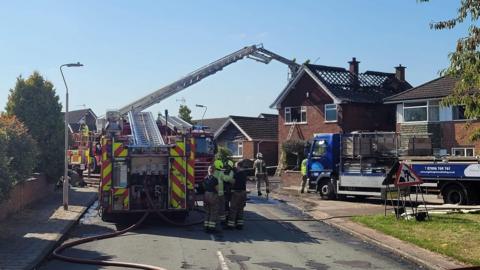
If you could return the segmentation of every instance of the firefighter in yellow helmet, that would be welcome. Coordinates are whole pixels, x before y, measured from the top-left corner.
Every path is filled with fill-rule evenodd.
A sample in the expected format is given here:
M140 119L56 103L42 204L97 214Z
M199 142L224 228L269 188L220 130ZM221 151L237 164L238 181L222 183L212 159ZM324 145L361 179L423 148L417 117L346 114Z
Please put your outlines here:
M230 168L224 169L229 166L224 166L224 162L218 159L214 161L214 165L215 169L214 175L218 180L218 200L219 218L220 222L224 223L226 222L225 203L225 199L224 186L226 182L231 183L233 183L233 172Z

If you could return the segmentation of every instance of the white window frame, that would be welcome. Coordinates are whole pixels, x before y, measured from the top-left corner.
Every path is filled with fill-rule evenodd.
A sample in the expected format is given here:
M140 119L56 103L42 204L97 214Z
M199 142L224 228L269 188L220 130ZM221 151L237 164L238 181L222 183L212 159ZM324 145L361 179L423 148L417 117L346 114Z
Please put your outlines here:
M440 122L440 105L438 104L439 100L425 100L421 101L403 102L403 107L402 105L403 110L402 115L403 119L403 123L421 123L436 122ZM417 109L420 108L426 108L426 115L427 119L426 120L414 121L408 121L406 117L405 116L405 109ZM434 107L437 108L438 112L438 119L436 120L431 120L430 117L430 110L434 108ZM412 106L408 106L409 103L420 103L425 101L425 105ZM406 103L407 104L407 108L405 108Z
M327 123L333 123L338 122L338 108L337 104L325 104L324 107L324 122ZM334 108L328 108L328 110L335 110L335 120L327 120L327 106L332 106L332 105L336 107Z
M233 157L240 158L238 157L243 157L243 141L230 141L232 142L228 142L225 146L228 150L232 151L232 156ZM235 144L236 152L233 151L228 146L229 143L234 144Z
M473 147L452 147L451 151L451 155L454 156L455 149L456 150L463 150L464 152L463 157L474 157L475 155L475 148ZM467 150L472 150L472 156L467 156Z
M307 106L291 106L289 107L285 107L284 111L285 123L283 124L288 125L295 123L298 124L307 124ZM302 118L302 114L305 113L305 119L299 119L302 121L291 121L291 110L293 108L300 108L300 118ZM289 114L290 116L290 121L287 121L287 114Z

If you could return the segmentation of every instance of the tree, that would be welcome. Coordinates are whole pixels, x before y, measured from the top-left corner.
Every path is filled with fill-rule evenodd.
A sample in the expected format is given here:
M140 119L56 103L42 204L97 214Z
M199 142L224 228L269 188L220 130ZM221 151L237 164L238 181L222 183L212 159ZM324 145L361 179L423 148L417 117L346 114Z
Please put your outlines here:
M444 69L441 73L458 79L453 93L442 100L442 105L446 106L459 105L465 106L465 117L469 119L476 119L480 117L480 53L479 49L480 43L480 27L477 23L480 15L480 0L461 0L456 17L443 21L431 23L430 28L438 30L452 29L469 19L469 26L468 35L458 39L455 51L449 54L450 64L448 68ZM480 139L480 128L474 131L470 137L473 141ZM427 2L430 0L419 0L422 2Z
M5 198L11 188L15 183L23 181L30 177L37 161L37 148L34 139L30 136L26 127L13 116L0 115L0 197L0 201Z
M216 159L224 161L229 160L232 155L232 153L228 148L221 146L219 146L216 153L215 158Z
M34 72L27 80L19 75L15 86L10 92L6 108L7 115L14 116L25 124L33 138L36 142L39 150L38 163L35 169L46 174L51 181L55 181L62 173L63 169L64 152L64 138L63 115L61 111L62 106L59 102L59 98L56 94L53 84L42 77L38 72Z
M188 107L188 106L181 104L179 108L179 117L183 120L191 124L192 124L191 110Z
M282 145L282 149L286 155L285 161L288 165L289 161L289 157L293 156L292 155L296 157L296 167L298 168L300 164L300 161L303 159L304 155L304 151L306 142L302 140L292 139L285 141Z

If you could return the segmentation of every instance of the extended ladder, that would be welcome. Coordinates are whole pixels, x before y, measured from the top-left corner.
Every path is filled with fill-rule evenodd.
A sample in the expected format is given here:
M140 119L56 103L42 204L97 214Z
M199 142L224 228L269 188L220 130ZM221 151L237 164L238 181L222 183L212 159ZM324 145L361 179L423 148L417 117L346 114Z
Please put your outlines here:
M283 160L285 156L285 151L281 150L281 153L280 158L278 161L278 163L277 168L275 172L275 176L280 176L283 171L284 167L284 163ZM286 138L285 141L288 141L292 136L296 126L296 122L293 122L290 128Z
M133 142L133 146L140 147L156 147L164 145L163 139L159 131L152 113L150 112L141 112L135 113L130 111L128 115L129 119L129 122L131 126Z

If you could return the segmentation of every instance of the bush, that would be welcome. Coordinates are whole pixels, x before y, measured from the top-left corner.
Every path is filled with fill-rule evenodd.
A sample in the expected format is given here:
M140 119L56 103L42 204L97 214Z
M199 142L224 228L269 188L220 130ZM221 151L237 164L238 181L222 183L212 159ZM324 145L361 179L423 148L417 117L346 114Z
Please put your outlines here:
M304 150L306 143L306 141L294 139L293 139L285 141L282 145L282 151L284 151L285 155L285 156L284 160L279 162L283 162L286 167L286 168L293 167L290 165L294 165L294 167L298 169L300 165L301 160L303 160L304 156Z
M25 180L30 177L36 164L37 158L37 148L35 142L24 125L17 119L13 116L0 115L0 201L6 197L9 191L14 184Z
M218 159L224 161L229 160L232 155L231 151L229 149L225 147L219 146L217 150L217 152L215 156L215 159Z

